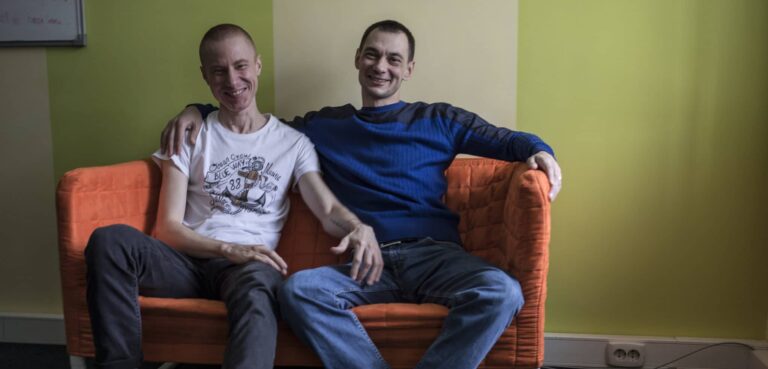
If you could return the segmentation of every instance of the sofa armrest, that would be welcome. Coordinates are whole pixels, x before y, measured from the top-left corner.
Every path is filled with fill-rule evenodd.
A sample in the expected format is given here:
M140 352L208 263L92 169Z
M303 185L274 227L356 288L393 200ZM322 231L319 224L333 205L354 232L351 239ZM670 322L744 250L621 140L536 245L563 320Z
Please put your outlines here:
M516 163L509 180L509 189L505 200L503 221L505 236L505 245L509 271L515 275L534 273L542 271L546 273L548 266L548 248L550 237L550 203L548 196L550 185L545 173L541 171L528 169L524 163Z
M447 206L460 215L459 229L465 249L512 274L521 284L525 300L524 306L497 344L502 350L490 352L486 362L508 363L509 357L503 356L510 350L515 351L514 367L540 367L543 362L544 334L544 311L548 265L550 230L550 203L547 195L550 187L545 172L529 169L524 162L506 162L488 159L464 158L456 159L447 171L448 187L445 200Z
M130 225L149 234L153 232L161 176L158 166L149 160L142 160L106 166L75 169L64 174L59 182L56 195L57 214L62 292L68 349L71 355L92 356L89 320L85 300L85 273L84 250L93 230L102 226L119 223Z
M520 339L525 338L526 342L517 342L518 347L525 346L536 350L519 354L519 360L535 363L540 366L543 362L545 306L549 260L550 222L550 202L548 196L550 185L544 171L530 170L525 163L515 163L509 182L509 187L505 202L503 219L504 245L508 271L517 278L522 287L525 300L525 304L513 322L516 337Z

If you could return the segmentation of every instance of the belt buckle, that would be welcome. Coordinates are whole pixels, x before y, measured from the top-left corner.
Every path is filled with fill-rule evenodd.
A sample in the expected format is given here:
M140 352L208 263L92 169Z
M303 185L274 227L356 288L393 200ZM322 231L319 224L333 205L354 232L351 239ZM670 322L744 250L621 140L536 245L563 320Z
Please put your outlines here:
M421 238L417 238L413 237L415 238L402 238L402 239L385 242L383 242L379 244L380 248L385 248L391 246L399 245L402 244L413 243L418 241L422 239Z
M397 245L403 243L403 241L401 240L397 240L393 241L380 243L380 248L385 248L391 246Z

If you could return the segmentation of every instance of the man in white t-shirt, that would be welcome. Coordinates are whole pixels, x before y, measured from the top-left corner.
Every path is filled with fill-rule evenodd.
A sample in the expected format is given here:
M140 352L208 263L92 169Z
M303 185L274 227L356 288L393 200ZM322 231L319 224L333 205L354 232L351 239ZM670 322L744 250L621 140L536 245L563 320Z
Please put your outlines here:
M211 28L202 39L200 46L201 72L222 109L206 119L194 145L185 144L178 154L168 157L158 151L152 156L162 166L163 178L159 202L156 240L129 226L117 225L96 229L90 239L86 249L87 275L87 297L96 351L96 368L137 368L141 366L141 319L139 314L138 295L182 298L198 297L224 300L227 307L230 333L223 368L272 368L276 343L276 290L287 270L287 264L275 251L289 207L287 193L296 186L327 232L341 238L341 243L331 250L339 254L351 247L360 263L360 276L381 275L377 241L371 229L340 204L321 179L317 155L308 138L270 115L260 113L255 100L262 63L251 38L242 28L228 23Z

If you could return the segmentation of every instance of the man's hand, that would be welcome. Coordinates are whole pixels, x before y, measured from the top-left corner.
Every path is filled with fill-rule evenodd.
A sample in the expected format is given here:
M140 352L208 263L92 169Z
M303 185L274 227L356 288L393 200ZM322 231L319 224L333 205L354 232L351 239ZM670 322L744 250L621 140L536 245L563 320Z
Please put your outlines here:
M350 277L356 281L370 285L378 282L382 273L384 264L378 242L371 227L364 224L360 224L342 239L339 244L330 250L335 254L341 254L351 248L354 252Z
M549 197L551 201L554 201L561 189L562 183L562 176L560 167L555 158L550 154L544 151L540 151L527 159L528 166L532 169L537 169L541 170L547 174L549 181L551 185L551 189L549 193Z
M262 245L240 245L225 243L220 246L220 251L223 257L236 264L242 264L251 261L260 261L272 266L282 274L287 275L287 265L283 259L274 251Z
M198 109L193 106L188 106L175 117L169 120L161 135L161 149L164 154L171 156L180 152L187 131L190 131L188 137L190 144L194 145L198 133L202 124L202 117Z

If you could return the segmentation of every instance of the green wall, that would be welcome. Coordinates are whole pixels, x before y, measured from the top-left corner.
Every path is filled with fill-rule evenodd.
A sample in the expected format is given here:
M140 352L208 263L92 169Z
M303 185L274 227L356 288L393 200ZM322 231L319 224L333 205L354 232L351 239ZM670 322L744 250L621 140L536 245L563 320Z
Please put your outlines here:
M553 231L546 330L550 332L765 339L768 310L768 226L768 196L763 189L768 180L768 77L768 1L684 0L613 1L521 0L519 17L518 128L540 134L555 147L565 175L565 186L553 209ZM214 101L199 75L196 51L199 38L208 27L221 21L242 24L252 33L265 61L258 103L263 111L274 110L272 23L272 1L235 1L222 4L199 1L157 2L144 0L127 2L86 1L88 47L80 49L47 49L55 175L79 166L105 164L146 157L157 147L160 128L188 101Z
M55 174L57 179L66 171L80 166L105 164L147 157L159 146L159 133L164 124L190 101L214 101L201 77L197 52L199 40L207 29L218 23L236 23L250 32L265 63L260 81L259 106L262 111L272 111L274 107L272 24L272 2L239 0L223 3L199 0L187 1L166 1L135 0L131 1L85 1L87 48L48 48L48 65Z
M768 235L765 186L768 181L768 19L768 1L665 1L584 1L522 0L520 5L518 110L518 128L537 132L553 144L564 172L564 189L553 208L553 232L546 331L637 335L724 337L765 339L768 308Z

